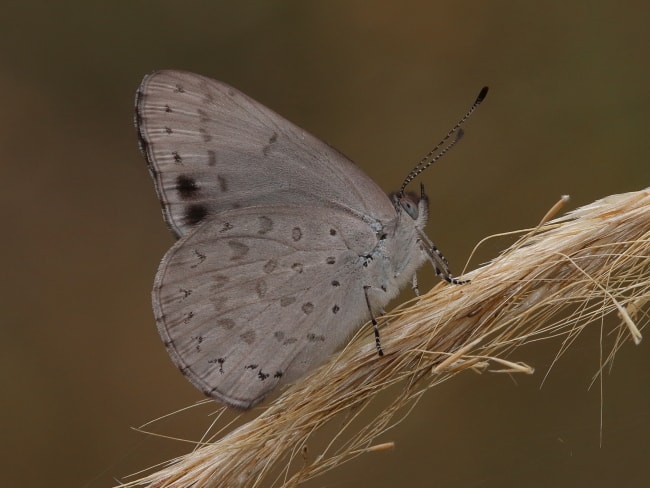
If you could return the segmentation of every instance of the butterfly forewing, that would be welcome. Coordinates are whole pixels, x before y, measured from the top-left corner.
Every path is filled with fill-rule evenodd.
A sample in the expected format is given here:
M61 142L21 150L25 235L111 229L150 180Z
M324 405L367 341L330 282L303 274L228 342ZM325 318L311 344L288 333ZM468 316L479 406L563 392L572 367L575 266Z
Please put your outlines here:
M137 93L136 118L141 147L146 156L169 227L179 237L195 226L226 210L253 206L290 205L298 207L334 207L346 209L367 222L384 222L394 218L395 212L390 201L379 187L342 154L232 87L196 74L176 71L160 71L145 77Z
M351 332L350 323L361 324L368 316L368 308L360 305L364 303L362 276L359 272L361 257L376 245L377 239L370 227L345 211L315 208L297 215L294 207L267 207L224 211L191 231L177 242L164 258L157 275L153 294L154 308L159 330L174 361L191 382L209 395L233 406L248 408L260 401L277 385L294 380L321 363L347 339Z

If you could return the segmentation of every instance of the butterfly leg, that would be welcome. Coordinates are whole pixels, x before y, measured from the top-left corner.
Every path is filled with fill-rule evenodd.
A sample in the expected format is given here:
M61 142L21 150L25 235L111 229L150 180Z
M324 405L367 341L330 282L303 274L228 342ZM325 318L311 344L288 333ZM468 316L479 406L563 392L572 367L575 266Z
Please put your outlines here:
M418 284L417 279L417 274L415 273L413 274L412 283L412 288L416 297L418 297L420 296Z
M372 286L366 285L363 288L366 302L370 315L373 326L374 332L377 351L379 356L384 356L383 350L381 346L380 336L378 327L378 323L373 313L369 298L368 291Z
M437 248L424 233L421 232L419 241L421 248L434 268L437 275L446 281L451 284L460 285L468 283L470 280L461 280L455 277L451 274L447 260Z
M422 246L437 275L446 281L451 284L458 285L466 284L470 280L461 280L455 277L451 274L447 260L433 243L429 248Z

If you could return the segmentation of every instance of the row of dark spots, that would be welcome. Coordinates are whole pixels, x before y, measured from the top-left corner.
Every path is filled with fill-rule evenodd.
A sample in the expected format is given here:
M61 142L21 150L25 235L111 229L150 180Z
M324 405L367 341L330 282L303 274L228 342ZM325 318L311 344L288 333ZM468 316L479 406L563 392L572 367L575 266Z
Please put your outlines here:
M186 175L179 175L176 179L176 183L175 188L177 192L182 200L192 200L198 198L200 191L200 187L195 179ZM184 210L184 214L183 221L185 225L194 226L202 222L208 216L208 208L203 204L195 203L187 206ZM217 179L221 192L226 192L228 188L227 180L222 176L218 174ZM174 158L177 162L182 161L176 152Z
M314 306L312 302L307 302L303 304L301 308L303 312L307 315L311 314L314 310ZM340 309L340 307L336 304L332 307L332 311L335 315Z
M262 381L266 380L270 375L269 373L264 373L261 368L260 368L257 374L258 378ZM249 364L243 368L253 370L258 369L259 365L255 364ZM283 376L283 372L279 370L274 373L274 378L280 378Z
M182 199L188 199L194 197L199 188L194 179L187 176L181 175L176 179L176 188ZM195 225L204 220L207 214L207 209L202 205L191 205L185 209L184 219L184 223L191 226ZM172 157L175 163L179 164L183 164L183 159L178 151L172 151ZM173 93L185 93L185 87L177 82L173 89ZM212 154L212 158L208 153L208 164L213 161L216 163L216 154ZM165 104L165 113L172 113L173 111L169 104ZM173 133L172 127L165 127L165 131L168 135ZM199 117L203 120L204 115L199 108ZM204 134L204 139L207 134Z

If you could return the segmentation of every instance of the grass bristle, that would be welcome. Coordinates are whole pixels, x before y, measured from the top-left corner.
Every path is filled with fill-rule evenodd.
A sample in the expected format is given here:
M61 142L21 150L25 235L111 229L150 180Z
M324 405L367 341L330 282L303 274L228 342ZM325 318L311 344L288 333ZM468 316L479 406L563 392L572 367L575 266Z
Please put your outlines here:
M425 295L399 307L384 318L391 326L380 329L385 356L379 359L368 326L328 363L288 389L251 421L173 461L156 472L120 486L181 487L281 486L292 487L365 452L391 448L390 443L378 444L375 439L405 415L423 392L466 369L532 373L532 367L505 359L519 346L534 341L561 336L561 355L587 326L601 327L603 317L611 314L619 318L611 353L604 358L603 371L626 340L639 344L643 327L649 320L647 303L650 299L650 189L604 198L530 231L493 261L463 276L472 282L461 286L441 284ZM340 413L337 431L331 443L317 453L306 454L306 447L313 433ZM395 384L400 384L392 403L371 418L360 418L360 414L378 393Z

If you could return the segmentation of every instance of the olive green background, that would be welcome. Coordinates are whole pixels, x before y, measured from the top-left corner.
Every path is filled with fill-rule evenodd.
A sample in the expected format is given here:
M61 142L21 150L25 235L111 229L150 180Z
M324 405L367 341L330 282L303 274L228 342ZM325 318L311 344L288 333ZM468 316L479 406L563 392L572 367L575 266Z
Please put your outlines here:
M394 190L417 160L430 149L468 107L483 84L492 87L487 100L469 123L462 143L423 176L433 206L428 232L459 272L476 242L487 235L534 225L561 194L571 194L570 209L609 194L641 189L649 185L650 43L650 3L610 1L482 2L350 1L310 2L168 1L125 2L22 2L3 6L0 36L0 185L2 282L0 293L2 344L1 477L3 486L105 487L137 470L190 450L191 444L152 437L130 429L203 398L173 367L157 334L150 306L150 288L158 262L171 243L132 125L134 91L145 73L162 68L188 69L230 83L345 152L387 191ZM305 486L575 487L648 486L650 454L650 355L647 340L638 347L626 343L602 386L587 387L600 365L600 324L594 324L553 368L543 387L539 387L560 346L559 340L519 349L511 359L525 361L538 371L532 377L465 373L428 393L405 421L377 441L396 441L396 450L365 455ZM155 432L197 441L212 420L212 406L183 413L148 428ZM507 241L489 241L470 268L495 255ZM419 275L424 290L437 282L426 267ZM611 334L603 340L606 353L612 345ZM602 331L609 332L614 321L605 320Z

